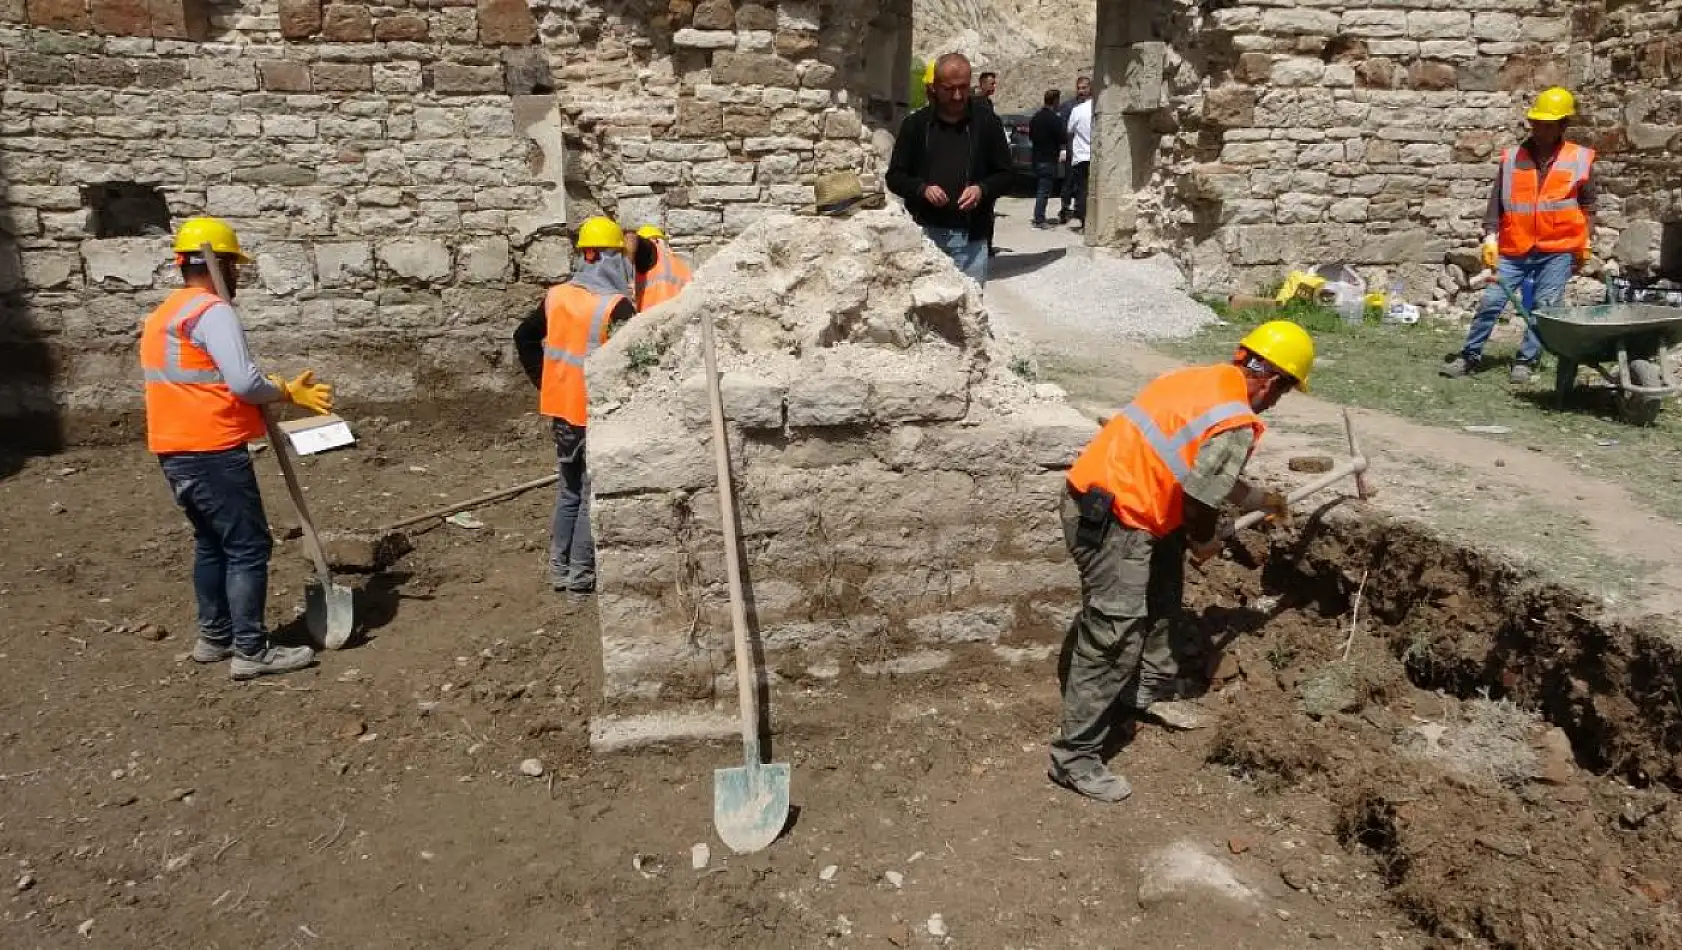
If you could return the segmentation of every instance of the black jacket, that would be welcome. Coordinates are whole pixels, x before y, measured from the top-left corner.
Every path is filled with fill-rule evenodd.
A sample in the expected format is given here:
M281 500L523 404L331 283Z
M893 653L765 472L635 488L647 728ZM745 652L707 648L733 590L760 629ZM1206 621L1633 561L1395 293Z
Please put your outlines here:
M1013 161L1000 118L989 108L979 107L972 100L967 107L971 133L968 184L979 185L982 195L980 204L970 212L970 235L972 240L991 239L993 231L993 208L997 199L1007 193L1013 182ZM908 210L919 224L924 224L927 209L922 195L929 165L927 149L930 123L935 119L932 105L909 114L903 122L896 140L885 179L889 189L904 200ZM951 195L951 201L956 202L959 196Z
M1032 147L1033 161L1055 163L1058 159L1060 149L1066 143L1066 119L1060 116L1058 110L1043 105L1031 118L1029 126L1029 136Z

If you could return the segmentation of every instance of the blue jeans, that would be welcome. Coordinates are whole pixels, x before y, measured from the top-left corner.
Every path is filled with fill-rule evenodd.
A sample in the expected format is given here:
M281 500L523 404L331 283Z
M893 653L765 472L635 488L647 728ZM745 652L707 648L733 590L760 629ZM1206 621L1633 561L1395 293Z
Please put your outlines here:
M557 418L551 421L557 450L559 482L552 522L552 540L550 552L550 573L552 586L582 593L594 590L596 560L590 521L591 488L586 464L585 445L586 429Z
M924 227L923 232L934 245L952 259L958 268L982 286L986 284L988 260L988 245L986 240L972 240L968 228Z
M1574 257L1570 252L1556 253L1534 252L1519 258L1502 257L1498 262L1497 275L1531 308L1543 308L1557 305L1562 301L1566 285L1571 275ZM1473 318L1461 356L1469 363L1478 363L1496 322L1508 303L1506 293L1499 284L1490 283ZM1540 358L1541 344L1533 326L1528 326L1516 358L1519 363L1534 363Z
M1055 186L1058 165L1055 161L1047 162L1035 161L1032 166L1036 184L1036 194L1033 215L1033 224L1045 224L1047 205Z
M195 529L195 554L193 580L198 609L199 637L218 646L232 646L240 655L257 656L268 647L268 632L264 621L270 553L273 545L250 453L244 446L221 451L165 454L159 460L174 497Z

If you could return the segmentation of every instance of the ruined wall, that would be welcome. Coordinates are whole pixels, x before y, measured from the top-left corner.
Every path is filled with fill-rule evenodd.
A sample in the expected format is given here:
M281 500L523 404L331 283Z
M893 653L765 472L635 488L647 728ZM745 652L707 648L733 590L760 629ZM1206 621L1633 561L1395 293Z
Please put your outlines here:
M10 438L63 428L65 421L133 413L140 401L133 347L139 321L170 288L166 232L188 214L229 217L257 261L238 300L258 354L277 369L313 365L351 402L414 405L417 397L479 395L479 408L522 412L532 402L506 343L514 323L570 265L565 225L597 211L669 227L678 245L703 253L764 212L809 204L814 172L841 166L873 174L878 151L865 112L894 119L891 59L908 57L904 8L894 2L749 4L476 0L393 0L375 5L314 0L0 0L0 299L1 425Z
M1577 90L1584 123L1576 136L1603 150L1606 199L1598 247L1609 252L1629 221L1658 221L1667 198L1651 199L1654 183L1674 180L1682 164L1667 146L1675 120L1674 86L1682 58L1672 53L1680 5L1673 0L1649 0L1608 9L1601 1L1564 7L1533 0L1397 0L1393 2L1237 3L1213 8L1170 0L1108 0L1100 5L1098 71L1101 124L1096 173L1111 204L1100 212L1091 241L1177 251L1189 261L1198 288L1258 288L1280 278L1289 265L1346 259L1383 283L1398 275L1413 300L1452 296L1462 288L1499 150L1523 135L1522 112L1536 90L1559 83ZM1624 202L1635 202L1642 217L1626 218Z
M715 320L751 615L773 683L912 671L958 662L1047 655L1078 601L1078 575L1065 555L1057 512L1067 467L1096 429L1052 387L1034 387L1006 370L973 284L959 276L902 212L888 209L845 220L779 218L762 222L704 266L682 296L623 327L591 360L590 461L606 696L614 713L735 695L717 491L698 328L702 319Z

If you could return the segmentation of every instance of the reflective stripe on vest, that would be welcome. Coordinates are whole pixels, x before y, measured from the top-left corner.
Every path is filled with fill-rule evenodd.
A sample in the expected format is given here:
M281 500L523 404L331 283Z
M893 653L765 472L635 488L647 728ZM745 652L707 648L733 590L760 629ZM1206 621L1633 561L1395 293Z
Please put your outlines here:
M1215 426L1230 419L1252 414L1252 410L1247 403L1225 402L1209 409L1185 423L1172 437L1165 435L1154 421L1133 403L1122 409L1122 414L1137 427L1143 437L1166 467L1174 474L1176 481L1182 483L1192 474L1182 457L1183 450Z
M588 400L585 371L587 358L605 341L608 323L615 309L624 298L615 294L599 294L574 284L565 284L551 288L545 300L546 332L543 344L544 361L541 384L539 412L544 415L565 420L577 426L587 426Z
M1536 251L1555 253L1574 251L1588 244L1587 217L1578 200L1579 191L1590 176L1595 155L1593 150L1575 143L1563 142L1546 172L1536 164L1533 156L1523 148L1507 149L1502 153L1498 188L1501 205L1498 245L1502 256L1517 257Z
M222 300L208 291L189 288L174 292L145 320L140 341L140 362L144 380L148 447L156 454L221 451L237 447L259 436L264 429L260 409L235 395L216 366L211 355L192 341L190 326Z
M639 275L637 291L637 306L640 313L678 295L691 280L692 274L687 264L677 257L665 242L655 242L656 264L647 275Z
M1160 376L1140 390L1133 401L1111 418L1070 467L1067 478L1071 489L1082 493L1100 487L1113 496L1112 513L1121 525L1161 538L1180 528L1184 518L1184 483L1191 477L1203 445L1217 434L1240 428L1250 428L1258 441L1266 427L1250 407L1243 373L1235 365L1225 364L1177 370Z

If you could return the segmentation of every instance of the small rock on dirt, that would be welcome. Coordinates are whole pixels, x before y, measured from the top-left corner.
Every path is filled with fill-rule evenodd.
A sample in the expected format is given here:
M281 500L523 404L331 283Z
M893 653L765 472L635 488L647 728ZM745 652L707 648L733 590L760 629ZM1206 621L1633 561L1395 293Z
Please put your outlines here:
M1232 836L1227 839L1227 846L1230 853L1237 855L1245 853L1250 850L1253 846L1252 842L1247 838L1242 836Z
M1655 903L1664 903L1670 900L1673 895L1673 888L1669 883L1663 880L1654 878L1643 878L1632 885L1633 889Z
M1587 789L1579 785L1569 785L1556 789L1553 794L1556 801L1565 804L1586 804L1592 797ZM1678 840L1682 840L1682 835L1672 834Z
M54 501L49 506L50 513L57 515L66 513L68 510L66 506L61 503Z
M168 801L177 802L183 801L195 794L196 789L189 787L178 787L171 790L168 796Z
M699 871L706 869L710 861L710 847L706 842L693 844L691 851L691 857L692 869Z
M902 873L890 870L884 873L883 877L885 882L890 886L896 889L902 888L904 883L904 877Z
M912 937L909 925L903 922L897 922L888 929L886 936L889 942L897 947L905 947L910 945Z
M542 762L535 758L528 758L519 763L519 771L524 775L532 777L541 777L544 773L544 766Z
M828 865L823 868L818 875L820 880L824 882L831 882L836 876L839 869L837 865Z
M348 739L361 737L367 730L366 722L359 718L352 718L345 721L336 731L336 735L340 738Z
M1651 817L1665 811L1668 803L1663 799L1650 802L1627 802L1621 812L1618 819L1621 826L1628 830L1636 830L1642 827Z
M1574 753L1569 739L1563 730L1556 726L1546 730L1533 742L1538 758L1538 773L1535 780L1550 785L1566 785L1572 782L1576 773Z
M94 918L90 918L83 921L77 928L77 933L84 938L90 937L95 923Z
M1190 842L1182 841L1157 851L1148 857L1142 869L1138 898L1140 905L1147 908L1169 903L1206 904L1209 898L1217 898L1232 906L1246 909L1254 907L1258 900L1257 892L1238 878L1222 861Z
M1237 656L1230 652L1222 652L1216 664L1211 678L1214 684L1218 686L1226 684L1243 676L1243 670L1241 662Z
M1334 466L1333 459L1328 456L1316 455L1312 456L1298 456L1290 458L1287 464L1290 471L1311 474L1323 474L1331 471Z
M15 886L17 891L22 892L26 891L34 887L37 881L34 875L30 873L24 873L18 879Z
M389 532L381 535L354 534L329 534L322 537L325 556L331 568L338 571L369 573L383 571L413 549L406 535L399 532ZM308 551L302 553L308 558Z
M946 937L949 931L945 922L941 914L936 913L930 916L927 922L926 927L928 933L931 937L940 938Z

